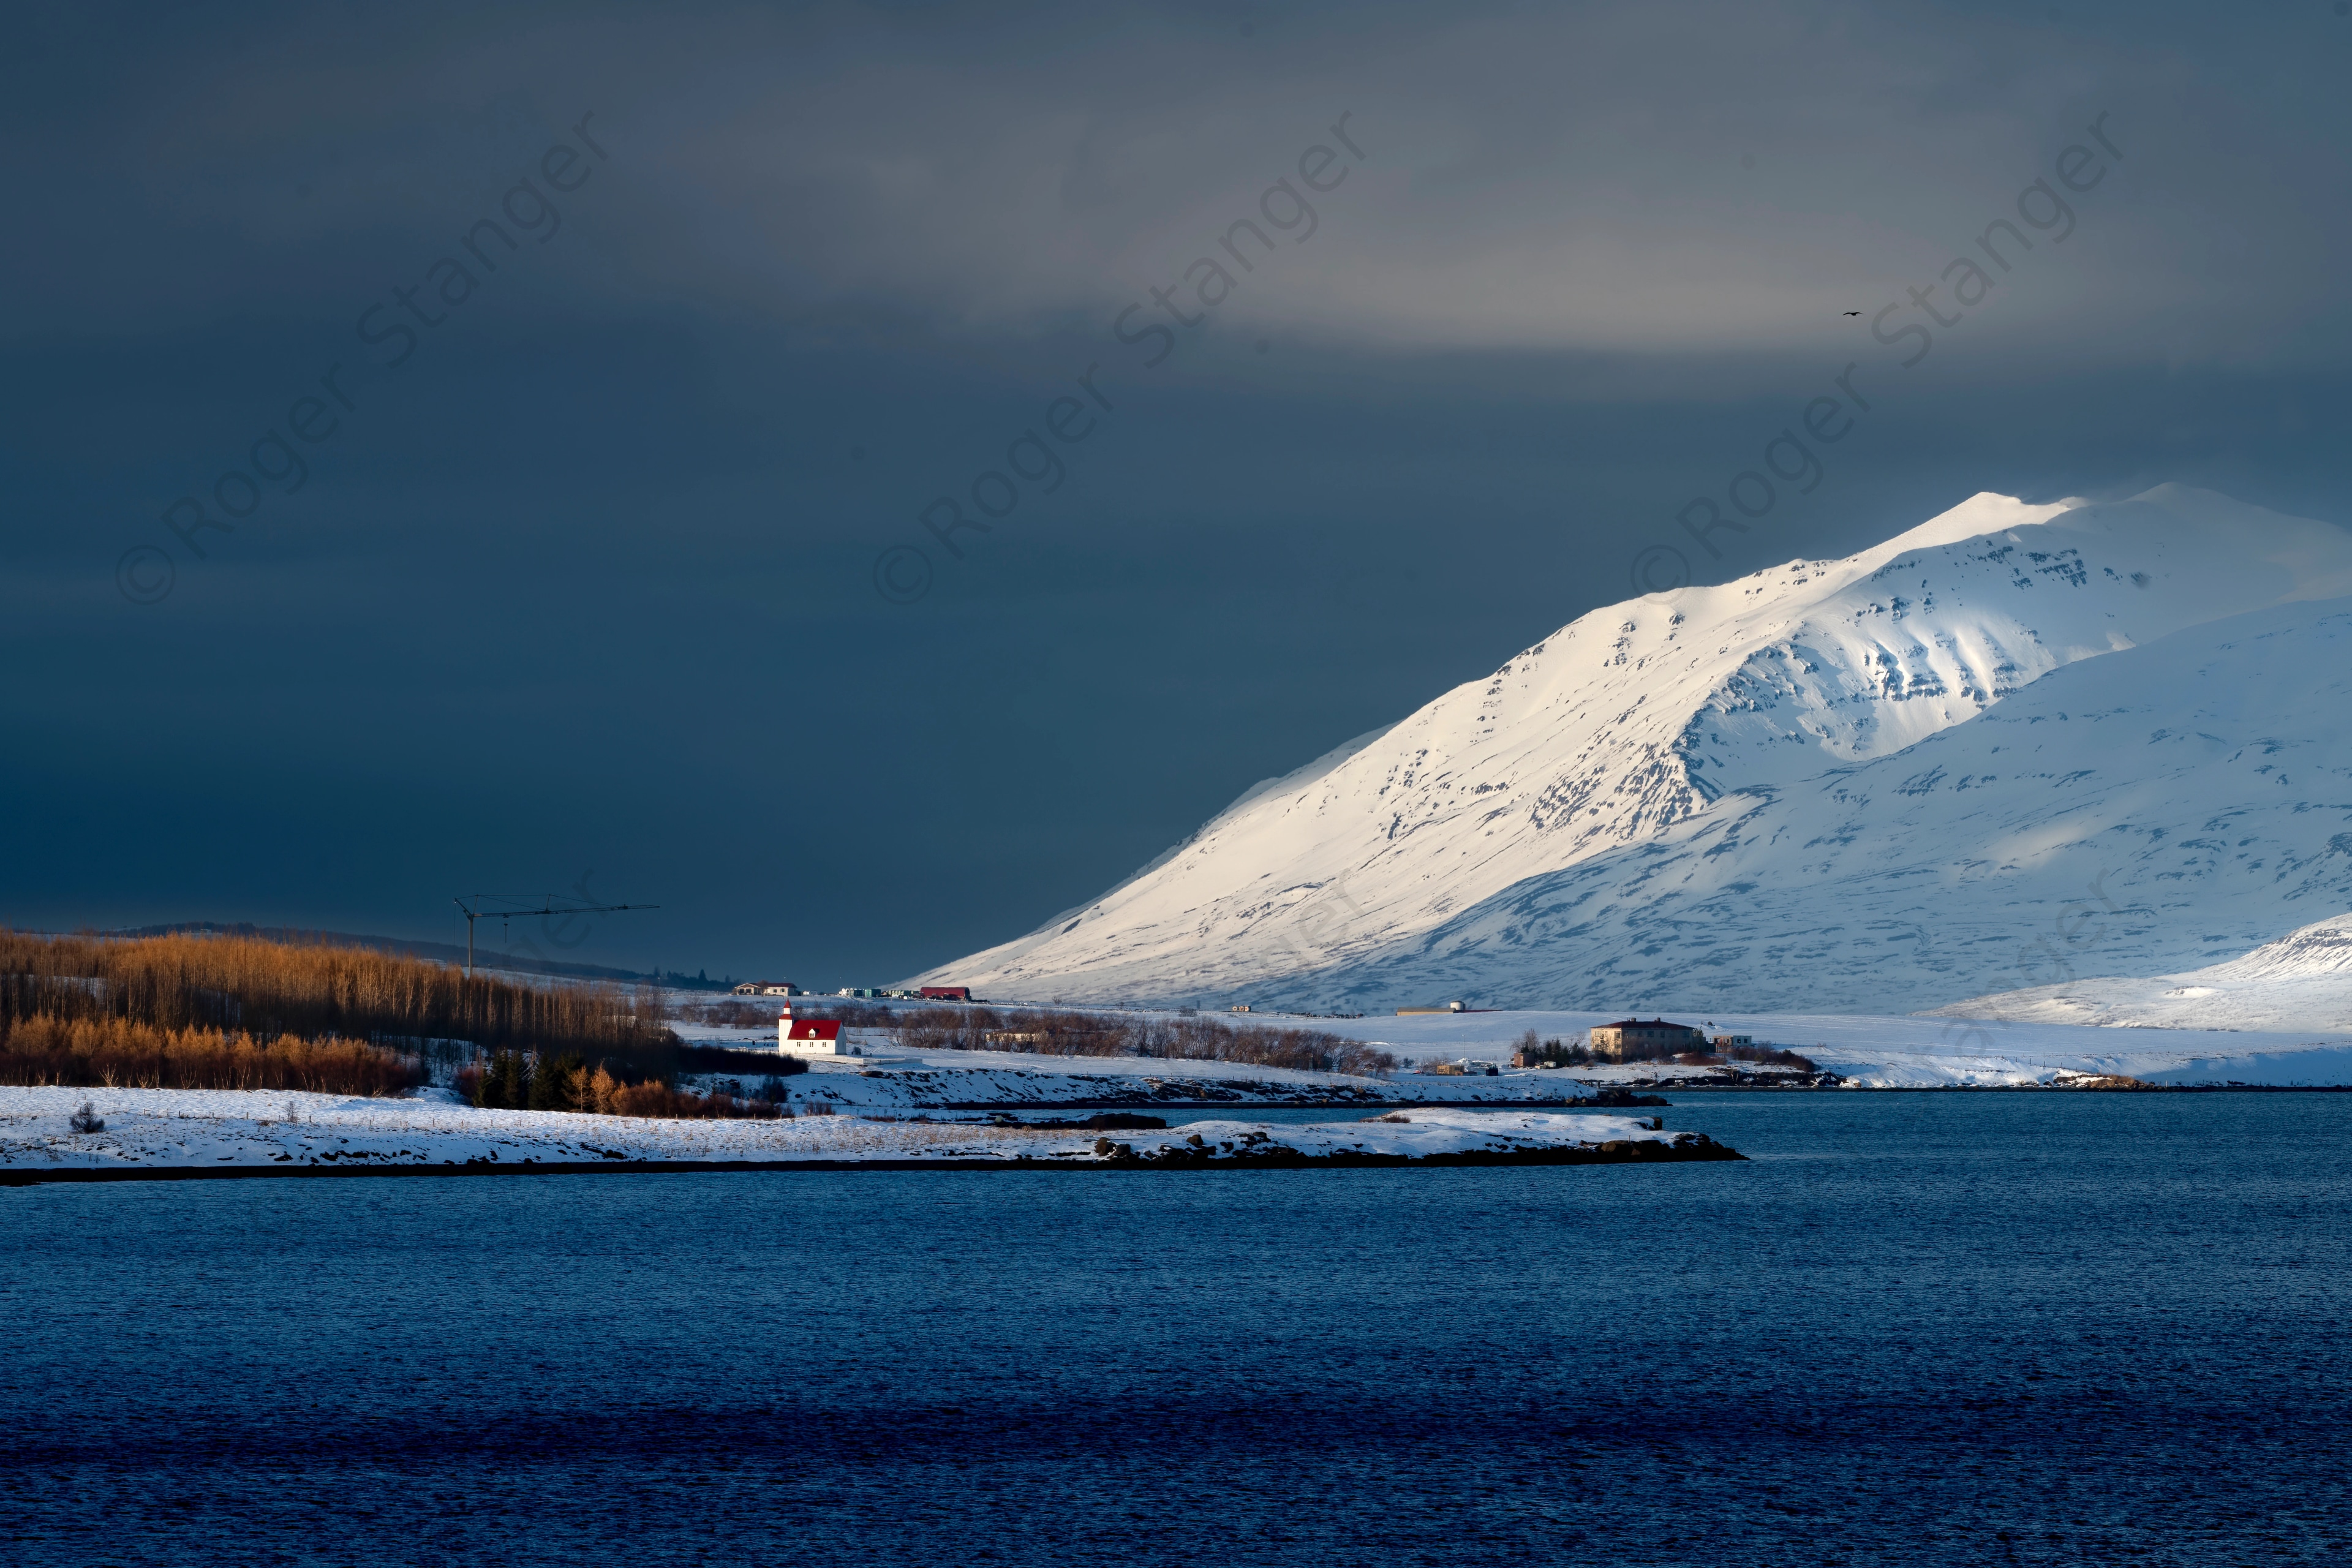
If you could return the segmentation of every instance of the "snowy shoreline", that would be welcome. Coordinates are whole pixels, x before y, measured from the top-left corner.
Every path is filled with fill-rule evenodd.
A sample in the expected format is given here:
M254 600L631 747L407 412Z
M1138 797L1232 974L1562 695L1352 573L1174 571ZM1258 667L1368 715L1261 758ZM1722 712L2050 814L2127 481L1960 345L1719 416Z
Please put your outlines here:
M1420 1110L1369 1121L1275 1126L1229 1120L1105 1136L1094 1129L1008 1128L980 1122L909 1121L837 1114L771 1121L672 1121L480 1109L437 1100L362 1100L314 1093L0 1088L0 1186L54 1181L184 1179L194 1176L544 1173L716 1170L1193 1168L1334 1165L1612 1163L1737 1160L1743 1157L1696 1132L1668 1132L1626 1117L1509 1110ZM105 1127L77 1133L68 1120L87 1101Z
M2070 1078L2113 1076L2175 1085L2332 1086L2352 1084L2352 1035L2125 1027L1905 1015L1739 1013L1711 1009L1664 1016L1794 1050L1841 1079L1843 1089L2063 1086ZM1621 1014L1499 1009L1492 1012L1321 1021L1317 1026L1408 1055L1507 1061L1516 1040L1531 1028L1542 1037L1574 1038ZM1596 1064L1565 1070L1591 1087L1681 1088L1714 1070L1669 1063ZM1507 1067L1488 1086L1509 1086L1515 1075Z
M1018 1104L1066 1107L1194 1103L1291 1105L1360 1103L1370 1110L1416 1101L1519 1106L1579 1100L1606 1089L1677 1089L1720 1077L1724 1069L1663 1062L1595 1062L1560 1069L1512 1068L1507 1063L1525 1033L1571 1041L1622 1013L1504 1010L1347 1018L1274 1012L1256 1016L1271 1026L1313 1027L1381 1047L1411 1059L1467 1062L1473 1071L1440 1077L1406 1068L1382 1079L1223 1063L1132 1058L1059 1058L991 1052L929 1052L877 1064L870 1077L848 1058L789 1081L842 1103L964 1109ZM1748 1014L1711 1009L1667 1016L1797 1052L1839 1079L1838 1089L2065 1086L2077 1078L2126 1077L2170 1085L2352 1086L2352 1034L2095 1026L2091 1025L1903 1015ZM773 1031L679 1026L689 1042L741 1048L772 1043ZM1780 1087L1770 1076L1738 1087Z

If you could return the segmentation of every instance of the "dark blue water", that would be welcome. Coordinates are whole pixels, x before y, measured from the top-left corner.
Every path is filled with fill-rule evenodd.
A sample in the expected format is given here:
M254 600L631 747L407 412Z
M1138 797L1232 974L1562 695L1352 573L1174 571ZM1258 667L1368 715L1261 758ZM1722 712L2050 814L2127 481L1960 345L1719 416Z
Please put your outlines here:
M1663 1114L1760 1156L1749 1164L1567 1169L785 1174L158 1184L0 1192L0 1534L15 1563L1984 1563L2342 1562L2352 1540L2345 1476L2352 1415L2347 1253L2352 1096L1692 1094Z
M1157 1117L1173 1129L1213 1121L1238 1121L1271 1125L1339 1123L1378 1117L1388 1112L1360 1107L1339 1109L1319 1108L1230 1106L1208 1109L1180 1110L1156 1106L1134 1113ZM1571 1107L1543 1105L1519 1107L1461 1104L1451 1108L1474 1112L1518 1110L1540 1114L1597 1114L1647 1119L1661 1112L1649 1108L1578 1111ZM1030 1119L1040 1122L1057 1120L1076 1123L1096 1112L1076 1110L1034 1112ZM983 1113L953 1113L954 1119L985 1121L989 1119ZM1414 1109L1407 1105L1395 1112L1411 1118ZM1705 1096L1694 1093L1688 1098L1696 1102Z

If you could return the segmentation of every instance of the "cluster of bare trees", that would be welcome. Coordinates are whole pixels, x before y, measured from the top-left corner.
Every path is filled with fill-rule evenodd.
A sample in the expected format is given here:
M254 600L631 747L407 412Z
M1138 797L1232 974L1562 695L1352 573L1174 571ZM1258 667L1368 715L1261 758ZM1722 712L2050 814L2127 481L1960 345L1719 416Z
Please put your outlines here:
M174 935L145 938L58 937L0 931L0 1037L17 1024L42 1017L62 1022L119 1020L171 1031L191 1028L242 1032L257 1038L347 1039L415 1051L431 1039L460 1039L484 1049L577 1050L585 1055L638 1056L675 1046L657 989L593 985L530 986L464 973L448 965L358 948L226 936Z
M1536 1030L1528 1029L1517 1041L1514 1060L1520 1066L1550 1065L1559 1067L1589 1066L1594 1058L1587 1044L1581 1039L1565 1045L1559 1037L1542 1040Z
M1566 1043L1559 1037L1543 1039L1531 1028L1517 1040L1515 1059L1521 1066L1552 1065L1562 1067L1584 1067L1600 1063L1673 1060L1685 1066L1712 1066L1735 1061L1784 1067L1809 1073L1819 1070L1813 1061L1790 1050L1755 1046L1727 1047L1718 1054L1713 1051L1679 1050L1669 1045L1628 1045L1618 1057L1598 1058L1582 1039Z
M112 1016L65 1019L39 1015L0 1022L0 1083L159 1089L293 1089L351 1095L388 1095L425 1081L425 1072L417 1058L362 1042L341 1039L310 1041L286 1035L274 1038L200 1026L168 1029Z
M884 1017L856 1024L888 1026L895 1044L910 1051L982 1050L1071 1057L1117 1057L1210 1061L1362 1075L1391 1073L1399 1064L1391 1053L1374 1046L1321 1030L1226 1023L1219 1018L1191 1016L1121 1015L1064 1009L999 1009L985 1005L881 1012Z

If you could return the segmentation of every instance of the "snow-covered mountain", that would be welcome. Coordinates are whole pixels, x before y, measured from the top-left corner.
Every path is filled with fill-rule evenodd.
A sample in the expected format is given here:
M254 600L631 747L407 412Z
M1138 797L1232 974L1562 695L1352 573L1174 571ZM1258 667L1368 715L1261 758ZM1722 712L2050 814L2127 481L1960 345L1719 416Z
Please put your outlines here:
M1744 791L1642 845L1526 880L1427 931L1387 945L1370 970L1431 995L1543 996L1556 1005L1894 1013L2095 973L2164 974L2226 959L2352 902L2352 738L2339 718L2352 704L2352 600L2258 611L2058 670L1972 720L1906 750L1786 786Z
M1977 997L1937 1010L1938 1016L2019 1023L2081 1025L2157 1029L2211 1029L2273 1032L2352 1033L2352 914L2339 914L2310 924L2234 959L2197 970L2141 979L2104 976Z
M2344 616L2281 608L2352 594L2352 534L2168 485L2121 503L2036 505L1984 494L1870 551L1596 611L1402 721L1258 787L1140 873L1030 935L921 976L1021 998L1256 1000L1367 1008L1453 994L1555 1007L1692 1005L1890 1010L2001 989L2000 951L2036 941L2043 905L2079 901L2092 879L2121 910L2141 864L2116 847L2074 882L2046 882L2044 868L2072 866L2081 803L2102 794L2116 824L2115 790L2140 788L2153 843L2175 844L2276 788L2277 763L2234 772L2246 746L2296 747L2303 778L2337 768L2330 710L2298 705L2311 678L2347 671ZM2171 963L2233 954L2289 927L2279 896L2245 904L2252 930L2209 919L2191 934L2153 888L2138 922L2107 921ZM2330 776L2319 795L2297 789L2294 833L2339 834L2352 783ZM2252 611L2260 623L2168 655L2168 640ZM2053 683L2113 667L2118 679L2090 688ZM2254 635L2294 625L2293 649Z

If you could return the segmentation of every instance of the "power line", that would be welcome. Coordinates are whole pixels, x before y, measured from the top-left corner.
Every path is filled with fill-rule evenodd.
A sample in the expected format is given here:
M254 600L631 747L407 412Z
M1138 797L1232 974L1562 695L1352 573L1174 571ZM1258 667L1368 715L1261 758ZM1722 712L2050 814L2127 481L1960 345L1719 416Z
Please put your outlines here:
M556 905L552 894L512 895L478 893L472 896L475 903L469 907L463 898L453 898L466 916L467 930L466 975L470 980L474 971L476 921L481 918L530 918L561 913L571 914L657 909L661 906L620 904L607 905ZM516 909L488 909L480 907L492 899L525 901L533 899L541 900L546 907L532 910Z

